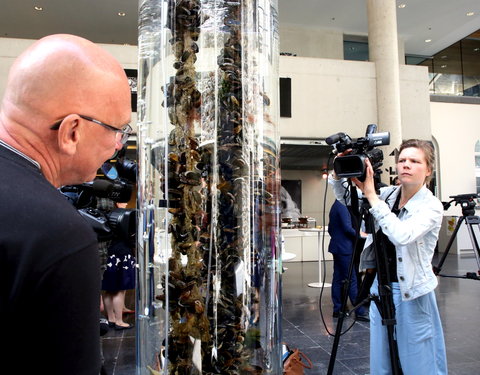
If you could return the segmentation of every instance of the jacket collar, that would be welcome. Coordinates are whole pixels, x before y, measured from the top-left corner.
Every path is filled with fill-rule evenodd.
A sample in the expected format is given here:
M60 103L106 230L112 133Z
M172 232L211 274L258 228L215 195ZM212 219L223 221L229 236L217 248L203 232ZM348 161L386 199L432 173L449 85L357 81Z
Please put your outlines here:
M431 192L424 184L409 200L402 209L404 209L407 211L411 211L417 204L420 201L427 195ZM401 187L399 185L398 187L394 187L392 191L388 195L385 200L391 210L396 200L401 191Z
M431 194L430 190L425 186L427 185L423 185L409 200L405 205L404 207L407 211L411 211L418 203L418 202L423 200L426 195Z
M392 189L385 199L386 202L390 209L390 210L392 209L399 194L401 190L399 186L396 186L392 188Z
M0 146L2 146L12 152L23 158L31 163L35 166L36 166L40 171L41 167L39 163L23 153L12 146L1 140L0 141Z

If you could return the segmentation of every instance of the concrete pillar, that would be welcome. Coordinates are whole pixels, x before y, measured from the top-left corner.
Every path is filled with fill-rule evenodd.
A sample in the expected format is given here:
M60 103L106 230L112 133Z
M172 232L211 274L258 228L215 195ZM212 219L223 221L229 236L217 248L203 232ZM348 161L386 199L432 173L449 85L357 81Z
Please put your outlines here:
M376 70L376 84L378 131L390 131L390 145L382 147L384 154L384 163L382 181L389 184L389 180L395 176L395 163L394 158L390 156L399 145L402 139L400 96L399 61L396 12L396 0L367 0L368 27L369 57L370 61L375 62Z

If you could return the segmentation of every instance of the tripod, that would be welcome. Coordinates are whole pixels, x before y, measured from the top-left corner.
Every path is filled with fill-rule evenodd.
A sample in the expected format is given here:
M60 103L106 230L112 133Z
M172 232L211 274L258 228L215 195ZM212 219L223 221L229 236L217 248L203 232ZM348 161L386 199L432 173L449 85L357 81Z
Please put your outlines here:
M460 194L462 195L451 196L449 197L454 199L447 203L444 203L444 208L445 210L449 208L452 202L455 202L455 205L460 205L462 209L462 215L458 221L451 237L448 243L444 253L437 266L433 266L434 273L439 276L448 277L465 278L469 279L480 280L480 254L479 243L475 233L475 230L480 233L480 217L475 215L475 205L474 198L480 197L476 194ZM473 272L468 272L463 276L456 276L440 274L444 262L456 237L461 225L464 222L467 226L468 231L473 248L474 254L476 258L478 269L477 273Z
M396 323L395 314L395 308L388 265L387 262L386 249L381 228L378 232L378 238L375 229L375 225L373 217L369 211L370 206L365 197L362 201L361 210L358 210L358 198L356 190L349 181L351 197L353 216L356 220L356 231L358 240L361 218L364 217L366 232L371 234L373 238L372 246L374 250L376 261L376 270L378 282L378 295L370 295L366 298L374 301L379 311L382 318L382 324L386 326L388 340L392 374L397 375L402 375L397 344L394 333L394 327ZM348 296L348 292L345 292L343 299L339 317L337 323L331 355L327 374L332 375L336 358L337 351L343 324ZM351 260L347 278L344 285L345 291L349 291L349 285L353 270L355 255L354 253ZM362 301L354 307L354 310L362 305L365 301ZM373 283L373 275L369 275Z

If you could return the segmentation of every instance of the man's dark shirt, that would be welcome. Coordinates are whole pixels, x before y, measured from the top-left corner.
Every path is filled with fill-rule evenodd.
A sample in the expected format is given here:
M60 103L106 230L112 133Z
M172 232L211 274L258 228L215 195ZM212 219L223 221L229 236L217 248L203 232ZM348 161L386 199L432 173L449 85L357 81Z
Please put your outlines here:
M70 375L79 374L98 375L100 366L99 327L100 271L96 237L93 231L75 209L44 177L39 169L31 162L0 144L0 318L3 346L0 352L0 362L3 368L10 368L14 374L38 373Z

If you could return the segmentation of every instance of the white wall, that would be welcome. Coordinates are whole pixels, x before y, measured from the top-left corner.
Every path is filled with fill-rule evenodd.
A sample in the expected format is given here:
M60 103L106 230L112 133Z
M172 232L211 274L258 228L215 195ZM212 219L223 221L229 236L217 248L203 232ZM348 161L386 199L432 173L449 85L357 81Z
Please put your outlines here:
M295 25L291 26L287 25L280 25L279 29L280 41L280 52L284 52L293 53L300 57L310 57L343 60L344 56L344 49L343 45L344 39L343 31L328 29L306 28L302 28ZM404 39L398 38L399 64L405 64L405 58ZM359 39L363 40L364 35ZM356 39L354 35L352 39ZM348 38L351 39L350 35Z
M314 137L318 138L325 137L340 131L344 132L353 137L363 136L367 125L371 123L377 123L376 82L375 64L371 62L366 62L311 58L280 56L280 76L292 78L292 118L280 118L280 132L282 137ZM428 70L424 67L402 65L400 69L401 103L402 126L405 138L417 137L429 139L431 135L430 122L430 113L428 85ZM389 131L382 128L382 124L378 124L380 131Z
M294 27L279 27L280 45L280 52L294 53L298 56L305 57L317 57L343 60L344 55L343 48L343 32L333 30L305 29Z
M7 38L0 38L0 98L2 98L7 81L8 72L15 59L19 55L34 42L34 40ZM103 48L110 52L122 65L126 69L136 69L138 64L138 48L134 46L113 45L107 44L98 44ZM137 119L137 114L132 112L131 124L135 130L136 127Z
M7 38L0 38L0 97L3 97L3 93L6 85L8 72L16 57L21 54L24 50L34 42L34 40ZM138 48L135 46L128 46L104 44L98 44L103 48L109 51L122 65L126 69L137 69L137 54Z
M474 149L476 141L480 139L480 105L432 102L430 105L432 121L432 134L438 143L439 151L440 177L441 200L448 201L450 195L456 195L476 192L475 175L475 168ZM461 210L457 207L449 209L448 214L452 214L461 215Z
M7 80L8 72L16 57L30 45L35 41L31 40L22 39L4 38L0 38L0 97L3 97L3 95Z
M354 137L362 136L366 126L371 123L376 123L375 63L326 59L280 56L280 76L292 78L292 118L281 118L280 123L281 137L326 137L341 130ZM401 75L402 104L402 116L405 120L404 125L408 132L417 134L421 128L427 134L431 134L428 126L418 126L418 124L429 124L428 88L426 83L428 79L426 68L421 67L401 66ZM8 71L15 58L34 41L30 40L7 38L0 38L0 97L3 93ZM101 45L116 57L125 68L137 68L137 46Z
M430 104L429 85L428 68L422 66L400 65L400 86L402 134L403 139L417 138L422 139L431 139L431 124Z
M354 137L361 136L367 124L376 122L375 77L375 64L367 62L359 62L339 60L281 56L280 61L280 76L292 78L292 118L280 118L280 132L282 137L326 137L336 132L343 131Z

